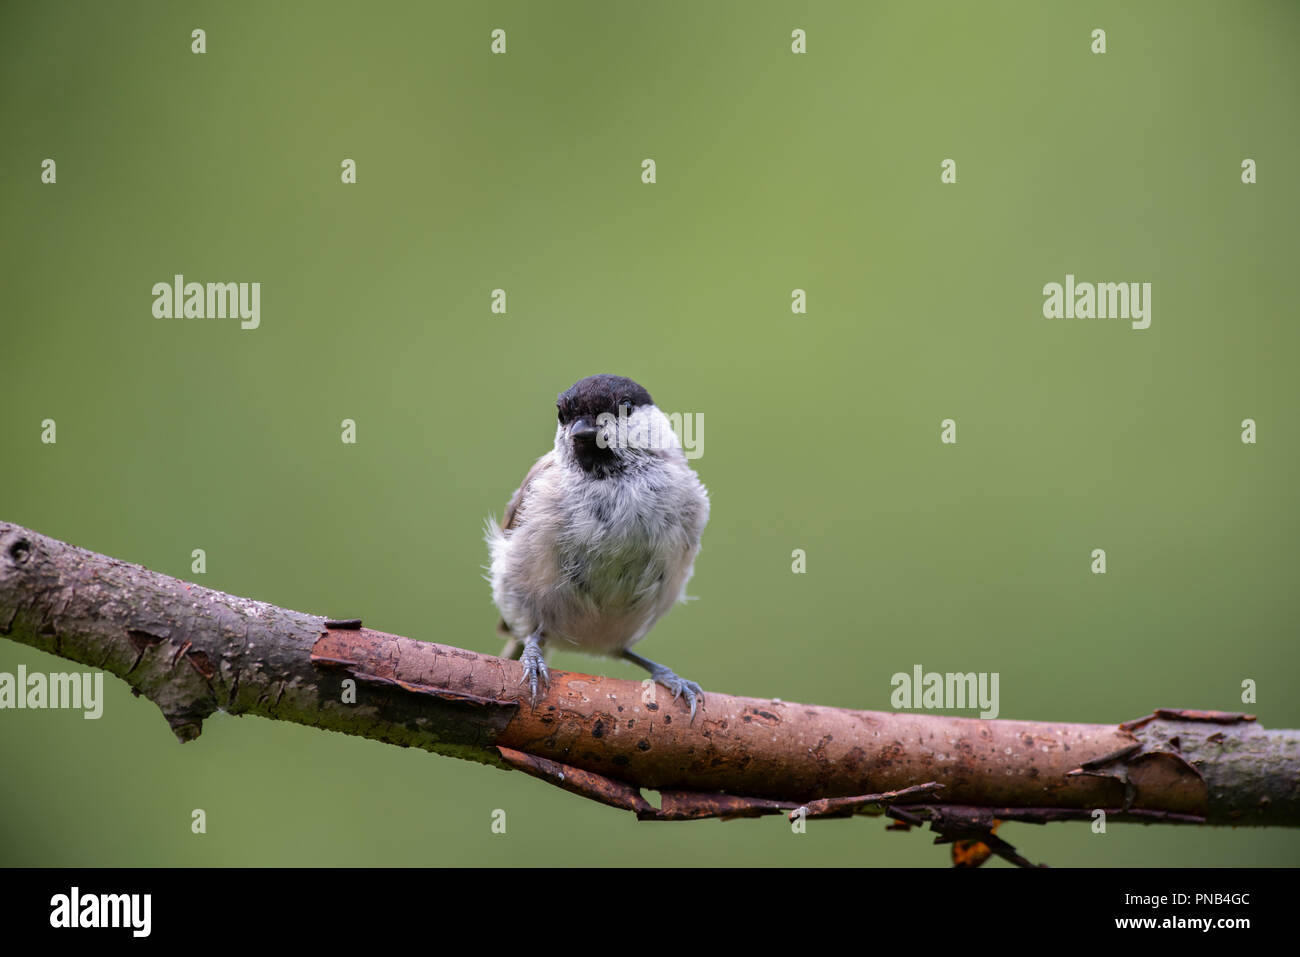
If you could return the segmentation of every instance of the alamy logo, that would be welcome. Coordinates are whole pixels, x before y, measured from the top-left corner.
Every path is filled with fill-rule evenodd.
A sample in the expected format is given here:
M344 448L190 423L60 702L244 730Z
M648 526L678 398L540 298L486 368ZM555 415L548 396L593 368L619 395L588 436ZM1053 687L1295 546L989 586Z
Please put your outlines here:
M1133 329L1147 329L1151 323L1151 303L1152 283L1095 283L1086 282L1076 283L1074 274L1067 274L1064 285L1052 281L1043 287L1044 302L1043 315L1047 318L1081 319L1086 318L1116 318L1132 321Z
M134 937L148 937L151 929L151 894L81 894L78 887L73 886L68 894L56 894L51 899L50 926L56 928L131 928Z
M82 709L84 719L99 719L103 711L103 673L56 673L46 674L35 672L29 675L25 666L20 664L15 674L0 671L0 709Z
M596 441L598 447L657 449L680 447L686 459L699 459L703 454L703 413L675 413L649 415L638 413L630 415L621 407L618 414L603 412L598 415L596 421L599 428Z
M176 274L172 283L158 282L152 286L153 303L152 312L156 318L184 318L213 319L240 318L242 329L256 329L260 324L260 282L237 282L213 283L185 282L182 274Z
M1000 673L948 673L924 672L920 664L915 664L911 675L900 671L891 677L891 705L896 710L923 709L970 710L980 708L979 718L995 719L999 713L999 685Z

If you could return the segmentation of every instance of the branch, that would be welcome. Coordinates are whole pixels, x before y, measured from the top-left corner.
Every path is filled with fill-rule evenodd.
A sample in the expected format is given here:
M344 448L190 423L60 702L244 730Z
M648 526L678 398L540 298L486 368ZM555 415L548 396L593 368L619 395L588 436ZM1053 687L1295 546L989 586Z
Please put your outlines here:
M860 711L709 693L694 724L682 704L642 683L552 670L550 686L535 711L528 707L519 663L438 643L414 640L231 596L63 543L12 524L0 523L0 635L118 676L157 705L181 742L193 739L213 712L261 715L523 771L582 796L635 812L640 819L678 820L782 813L815 817L883 813L903 826L929 823L945 841L986 839L994 851L1024 864L992 831L996 821L1088 820L1100 808L1110 819L1170 823L1300 826L1300 731L1262 729L1252 715L1160 709L1142 719L1118 725L986 720L919 714ZM662 792L658 809L641 796L642 787ZM355 703L345 703L348 680L355 682Z

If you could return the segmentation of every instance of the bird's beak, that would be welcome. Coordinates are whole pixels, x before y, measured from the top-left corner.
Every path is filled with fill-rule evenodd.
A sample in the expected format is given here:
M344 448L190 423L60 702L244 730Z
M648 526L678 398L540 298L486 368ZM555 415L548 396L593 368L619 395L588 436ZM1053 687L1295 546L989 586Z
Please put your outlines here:
M575 442L591 444L595 442L598 434L598 429L588 418L584 417L573 421L569 427L570 436Z

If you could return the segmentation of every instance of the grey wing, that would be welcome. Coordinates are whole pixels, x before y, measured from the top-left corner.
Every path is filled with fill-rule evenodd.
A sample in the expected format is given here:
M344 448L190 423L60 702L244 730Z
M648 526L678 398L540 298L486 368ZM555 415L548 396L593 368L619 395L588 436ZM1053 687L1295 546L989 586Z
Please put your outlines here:
M537 461L530 469L520 486L508 502L501 523L502 530L507 531L515 527L519 513L533 481L539 474L554 465L554 459L549 453Z
M515 527L533 480L542 472L554 465L554 458L549 454L541 458L532 466L521 484L507 504L501 523L502 531L508 531ZM499 657L509 659L518 659L522 653L523 642L514 636L506 621L502 618L498 620L497 631L508 639Z

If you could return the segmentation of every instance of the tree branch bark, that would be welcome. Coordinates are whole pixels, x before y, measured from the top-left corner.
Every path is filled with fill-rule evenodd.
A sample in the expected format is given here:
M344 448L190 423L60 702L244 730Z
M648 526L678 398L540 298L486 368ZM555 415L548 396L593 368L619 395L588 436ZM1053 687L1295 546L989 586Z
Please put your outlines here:
M455 647L405 638L225 594L61 542L15 525L0 522L0 635L118 676L157 705L181 742L193 739L213 712L262 715L523 771L583 796L633 811L642 819L676 820L781 813L811 816L886 814L905 826L929 822L945 840L987 839L1007 857L990 830L995 820L1047 821L1090 818L1101 808L1111 820L1300 826L1300 731L1263 729L1251 715L1167 710L1118 725L968 719L924 714L860 711L709 693L695 722L662 689L636 682L556 670L535 711L528 706L519 663ZM641 794L641 788L660 790L663 804L654 808ZM355 703L345 703L345 681L355 682Z

